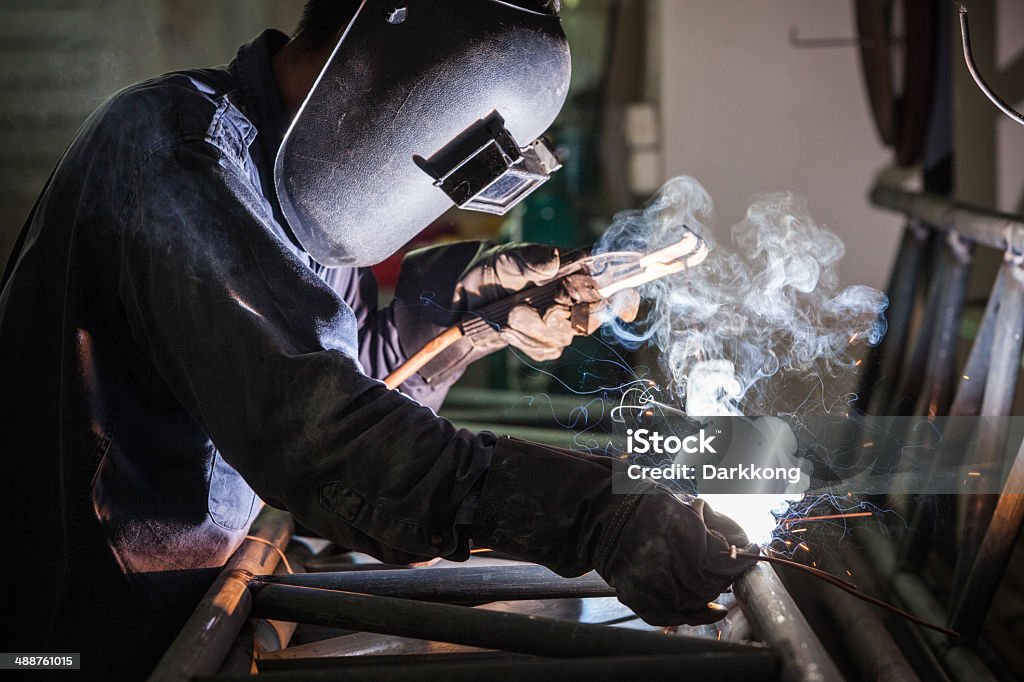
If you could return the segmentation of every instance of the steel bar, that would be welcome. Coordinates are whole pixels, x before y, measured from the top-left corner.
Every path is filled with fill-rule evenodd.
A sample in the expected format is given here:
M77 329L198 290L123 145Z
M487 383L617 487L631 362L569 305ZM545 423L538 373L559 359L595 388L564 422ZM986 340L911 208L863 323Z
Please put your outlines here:
M595 571L573 579L564 578L541 566L533 565L463 568L434 568L405 571L368 571L264 576L259 580L277 584L311 587L409 599L453 603L473 603L522 599L538 599L615 596L615 591Z
M1024 342L1024 270L1010 258L1004 264L1004 289L996 318L989 372L985 382L981 413L986 418L1011 415L1017 385ZM954 594L959 595L965 587L968 575L982 558L978 553L998 499L993 494L972 494L966 498L958 540L959 549L954 584ZM992 461L996 450L1002 447L998 437L985 437L977 443L976 461ZM990 588L993 592L1001 576L983 572L984 579L995 582ZM987 609L992 595L974 607ZM1008 491L1015 491L1009 479L1005 485ZM975 592L975 597L981 598L986 592ZM988 556L983 560L991 561L992 557ZM964 635L970 637L973 633L969 632Z
M977 416L982 413L982 403L989 374L999 314L1008 276L1013 276L1008 262L1002 267L997 275L960 379L949 412L953 416ZM949 515L954 503L948 496L933 496L915 501L908 528L900 547L900 564L905 567L920 568L928 557L928 546L931 540L929 529L937 529L940 519Z
M358 657L351 659L334 659L334 667L319 669L302 667L292 671L278 670L265 673L259 679L287 681L356 680L399 682L477 682L482 679L531 680L555 679L566 682L619 682L624 679L663 680L696 679L708 682L763 681L776 679L777 661L770 651L763 649L741 654L703 653L652 656L646 655L591 658L567 660L508 658L496 660L473 658L466 660L445 659L438 662L415 660L411 662ZM221 682L249 680L251 677L216 677L205 680Z
M946 612L927 585L915 574L897 570L895 549L889 541L876 532L865 530L858 534L864 550L880 576L879 584L884 586L890 596L912 613L931 622L944 622L947 617ZM950 677L957 682L995 682L995 678L990 670L970 648L951 641L940 633L923 628L913 627L914 632L925 641Z
M547 656L568 657L714 652L728 652L739 655L751 650L750 646L729 642L644 632L510 613L497 613L466 607L287 585L263 584L255 590L253 613L260 617L423 639Z
M951 626L960 631L965 641L973 642L980 633L992 602L1020 533L1024 514L1024 456L1024 443L1022 443L1001 494L983 539L974 558L969 572L950 619Z
M957 202L933 194L909 191L881 183L873 188L870 195L871 201L876 205L894 210L921 221L936 229L946 232L953 231L978 244L992 248L1003 250L1009 247L1018 252L1024 244L1024 221L1021 216L998 212Z
M954 279L959 268L957 260L946 242L933 241L930 255L931 269L924 310L896 387L887 404L879 406L881 410L880 414L904 416L913 414L923 390L929 359L932 354L933 340L939 333L938 326L942 316L948 280Z
M864 375L858 395L858 406L867 413L874 405L888 405L889 399L901 374L906 347L917 303L917 290L923 275L923 264L929 232L917 225L915 221L910 221L905 228L887 289L890 305L886 312L888 329L880 345L872 350L872 358Z
M296 629L296 624L255 618L250 618L243 627L220 667L219 674L252 674L256 672L256 660L270 652L274 652L287 647ZM312 556L312 551L303 543L292 540L289 544L285 555L287 559L287 568L284 562L279 562L275 570L275 574L285 573L289 568L293 570L305 570L306 561Z
M271 652L262 657L261 662L294 658L333 657L396 654L409 655L431 653L477 651L481 649L449 643L358 632L290 647L276 652ZM545 616L587 623L605 624L623 622L623 618L637 618L629 609L613 598L592 598L587 600L572 599L495 602L473 607L482 610L517 613L532 616Z
M733 590L755 633L779 654L781 666L781 679L794 682L830 682L843 679L842 675L771 566L760 563L742 575L734 582Z
M926 286L923 309L912 336L908 334L906 355L902 363L900 375L893 378L894 385L885 402L876 405L876 414L887 415L902 415L912 410L920 393L928 357L929 343L943 294L942 280L945 275L944 269L952 265L945 246L937 239L930 242L926 256L928 275L925 279Z
M957 389L956 395L950 409L951 416L977 416L981 414L982 402L990 369L993 341L996 331L998 314L1003 298L1008 267L1004 265L1000 270L992 287L985 310L976 334Z
M252 603L249 584L254 575L271 572L279 561L278 550L282 551L291 538L293 523L289 514L266 507L250 528L250 535L258 539L244 540L199 603L148 679L152 682L183 682L200 675L209 675L218 671L249 615Z
M882 612L870 605L853 598L822 583L811 581L808 587L838 626L837 631L861 677L866 680L885 680L895 682L915 682L919 679L912 666L885 626ZM837 574L842 568L856 568L844 559L843 563L833 560L828 569ZM860 589L865 588L862 579L866 573L858 567L854 570Z
M956 384L955 375L960 337L962 314L970 273L971 245L962 242L952 233L947 236L947 248L943 250L943 259L948 262L941 277L936 277L936 281L941 287L941 293L930 335L923 387L915 414L933 416L947 413L951 402Z

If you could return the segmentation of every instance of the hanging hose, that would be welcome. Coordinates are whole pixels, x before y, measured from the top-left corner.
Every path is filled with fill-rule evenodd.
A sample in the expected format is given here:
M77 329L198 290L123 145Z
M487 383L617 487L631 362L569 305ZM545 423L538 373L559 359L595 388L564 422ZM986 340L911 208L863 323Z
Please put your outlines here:
M959 17L965 63L971 75L979 88L997 108L1010 118L1019 124L1024 125L1024 115L1012 108L993 91L981 75L974 60L970 39L967 7L961 4L959 8Z

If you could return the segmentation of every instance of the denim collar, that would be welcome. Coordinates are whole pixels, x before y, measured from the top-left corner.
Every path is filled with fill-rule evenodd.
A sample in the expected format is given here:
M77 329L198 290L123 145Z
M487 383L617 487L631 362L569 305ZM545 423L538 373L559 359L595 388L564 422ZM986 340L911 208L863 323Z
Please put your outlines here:
M259 131L257 139L264 160L271 169L289 122L279 93L271 62L272 58L288 41L288 37L282 32L272 29L267 29L254 39L240 48L229 69L237 80L243 98L248 106L246 113Z
M282 229L288 241L297 248L301 247L281 209L274 181L274 164L285 133L290 122L286 114L272 67L272 57L290 40L285 34L273 29L267 29L254 39L241 47L228 69L237 83L241 95L243 112L255 126L258 131L255 148L250 147L250 152L257 167L262 191L269 203L275 219Z

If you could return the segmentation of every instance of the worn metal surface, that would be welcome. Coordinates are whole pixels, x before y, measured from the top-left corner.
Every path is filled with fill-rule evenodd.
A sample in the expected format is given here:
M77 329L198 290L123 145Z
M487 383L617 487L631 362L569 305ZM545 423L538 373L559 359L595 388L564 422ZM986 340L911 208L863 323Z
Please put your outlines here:
M940 288L940 296L929 336L926 340L928 351L922 390L915 413L932 416L947 413L956 387L956 368L963 308L971 270L971 245L963 243L955 233L949 233L942 254L944 265L936 279L936 283Z
M1003 267L1003 290L996 317L995 328L980 414L989 417L1011 415L1016 390L1024 341L1024 270L1012 260L1007 260ZM980 553L997 503L1002 504L1002 497L989 494L973 494L966 498L958 538L959 552L954 584L955 593L960 594L968 587L969 575L975 575L986 584L970 586L972 597L977 600L971 607L975 614L987 612L1002 573L994 575L989 569L995 566L1005 566L1013 544L1004 547L1002 542L989 541L984 556ZM997 434L990 433L979 441L974 456L978 462L992 461L1001 444ZM972 638L977 635L979 615L973 617L962 611L958 618L962 627L966 627L965 637ZM1022 490L1018 483L1008 479L1004 487L1009 492ZM1007 529L993 529L993 537L1005 536ZM992 552L1005 552L1006 558L997 558ZM1010 530L1015 533L1020 528L1019 518L1016 527ZM1003 517L1002 523L1010 522L1010 517ZM982 570L981 563L990 568Z
M466 607L286 585L265 584L255 589L253 614L264 618L302 622L330 627L432 640L546 656L567 657L718 652L728 652L738 656L761 648L729 642L644 632L510 613L496 613Z
M427 601L454 603L473 603L519 599L542 599L580 597L606 597L615 595L615 591L595 571L576 578L564 578L541 566L533 565L454 568L435 568L424 570L396 571L364 571L265 576L262 581L278 584L320 588Z
M279 555L274 546L283 551L291 537L293 525L291 515L266 507L253 524L249 533L263 541L246 539L228 562L149 677L150 682L182 682L201 675L209 675L217 672L249 616L252 602L249 584L254 575L270 573L278 563Z
M771 566L761 562L739 577L733 585L733 590L755 633L779 654L781 667L781 679L794 682L831 682L844 679L833 661Z
M955 231L978 244L1001 250L1011 247L1019 252L1024 244L1024 223L1019 216L1002 213L953 201L933 194L909 191L885 184L878 184L871 191L870 198L874 204L900 212L910 217L916 218L943 232Z
M485 650L480 648L442 642L360 632L356 632L291 647L275 652L268 653L261 657L261 665L287 659L321 657L344 657L374 655L413 655L476 652ZM516 613L532 616L541 616L595 624L616 624L620 627L639 620L629 609L613 598L590 598L585 600L575 599L511 601L485 604L473 608L490 611Z
M913 614L934 623L946 622L947 613L926 584L915 574L897 569L895 548L886 538L875 532L863 531L858 538L865 552L878 574L880 583L886 588L888 595ZM952 641L941 633L924 628L913 628L918 636L927 643L949 677L958 682L993 682L996 678L974 651L958 642Z
M888 329L880 345L871 351L872 356L858 392L857 405L866 412L875 407L875 413L885 413L902 371L905 347L909 339L917 301L916 292L924 273L924 252L930 233L913 221L909 221L904 232L886 291L890 301L886 314ZM876 406L884 406L880 411Z
M1019 536L1024 518L1024 495L1020 491L1024 490L1024 444L1022 444L1010 472L977 552L973 557L969 571L950 619L950 626L960 632L965 642L973 643L980 633L992 602Z
M776 679L777 660L766 649L740 655L709 653L651 656L647 655L558 660L527 657L497 657L461 654L454 656L436 654L425 657L405 656L363 657L306 661L295 665L295 670L277 670L265 673L260 679L309 681L328 680L360 680L400 682L423 682L435 680L446 682L477 682L482 679L513 680L552 680L586 682L620 682L625 679L660 680L692 679L707 682L756 682ZM222 681L251 679L246 677L219 677L205 679Z

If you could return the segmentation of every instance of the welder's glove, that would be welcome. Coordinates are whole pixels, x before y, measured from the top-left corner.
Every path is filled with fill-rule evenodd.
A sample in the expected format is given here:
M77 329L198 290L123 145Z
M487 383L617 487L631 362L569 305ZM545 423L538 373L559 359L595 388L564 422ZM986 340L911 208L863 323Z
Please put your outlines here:
M546 245L514 243L502 245L474 242L459 242L416 250L406 254L395 291L396 302L394 317L403 351L408 357L469 312L478 311L489 303L555 277L561 265L557 249ZM602 299L588 277L569 277L549 307L541 311L522 304L495 318L482 315L470 322L467 336L443 351L418 372L420 379L430 386L452 383L469 364L507 345L512 345L538 361L558 358L575 335L594 332L600 325L616 316L628 322L635 318L640 297L633 291L623 291L608 300Z
M469 312L479 310L491 302L509 296L529 286L540 284L554 278L559 271L560 261L558 250L549 245L512 243L492 247L481 254L464 273L456 285L453 302L456 309ZM509 311L507 320L484 320L502 323L500 331L494 334L482 334L471 339L475 352L471 361L511 344L535 360L542 361L558 358L574 337L568 307L554 306L542 313L527 305L520 305Z
M626 479L621 482L628 494L612 493L612 459L567 451L509 438L499 438L484 484L472 531L473 543L544 565L567 578L595 569L617 591L619 600L653 625L704 624L721 619L727 610L710 604L738 575L756 563L749 557L729 555L731 545L737 545L740 552L757 552L734 522L712 511L703 501L688 506L663 488Z

